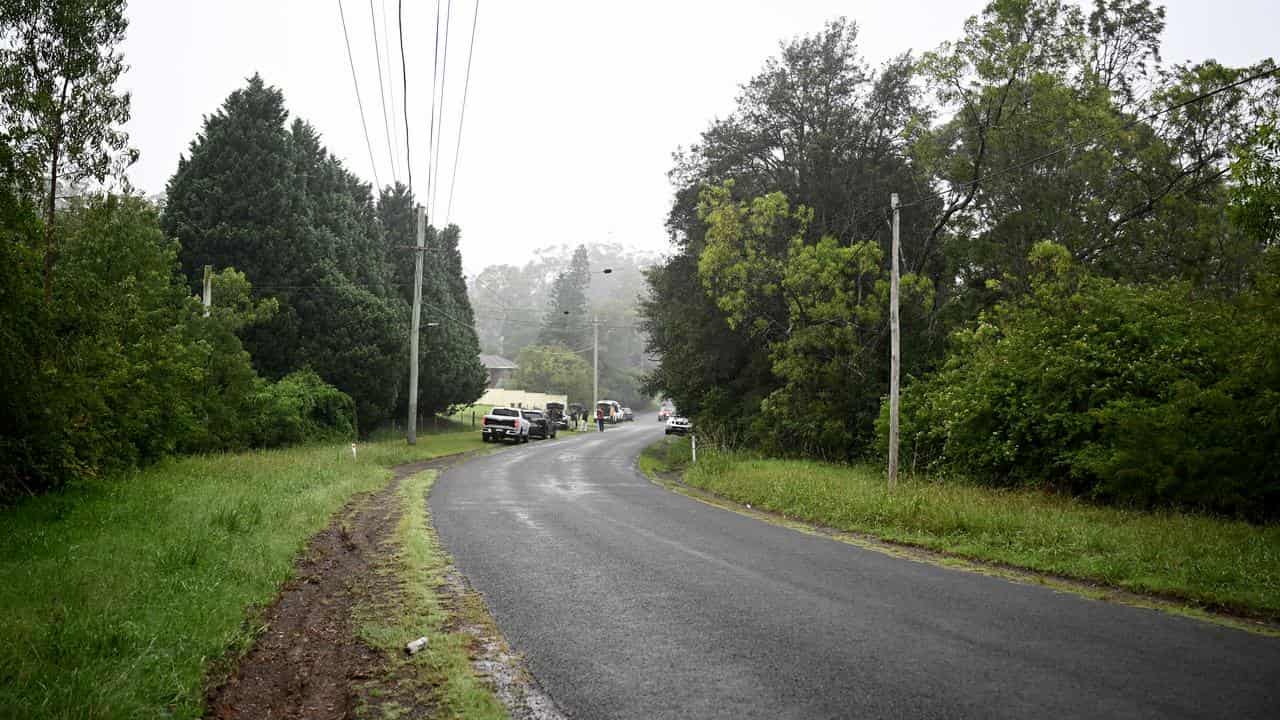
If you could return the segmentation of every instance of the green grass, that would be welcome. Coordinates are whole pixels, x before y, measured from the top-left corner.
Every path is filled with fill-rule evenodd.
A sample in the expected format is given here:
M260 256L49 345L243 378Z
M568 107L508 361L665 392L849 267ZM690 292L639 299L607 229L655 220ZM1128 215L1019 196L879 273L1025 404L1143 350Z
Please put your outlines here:
M451 614L442 607L434 589L442 584L449 565L430 526L426 498L437 472L429 471L404 479L399 489L403 512L395 533L396 550L378 571L393 573L399 581L399 590L394 597L364 604L356 611L358 632L369 645L382 649L391 662L385 677L373 678L372 685L395 686L397 697L364 706L362 716L394 717L405 706L396 700L403 699L433 707L432 718L507 718L506 710L487 687L480 682L470 667L469 636L448 631ZM421 636L429 638L427 648L410 657L404 653L404 644Z
M1169 512L1144 512L1105 507L1033 491L1000 491L963 483L907 479L893 493L888 492L883 468L807 461L760 459L699 449L699 463L688 466L688 442L667 440L648 449L641 457L641 468L649 473L685 470L684 481L689 485L741 503L821 526L873 535L882 539L1081 580L1099 582L1134 592L1163 595L1213 609L1221 609L1273 620L1280 619L1280 525L1259 526L1199 515Z
M492 405L477 405L467 407L457 410L454 414L447 416L443 416L443 419L455 424L459 428L473 429L479 432L480 428L481 419L492 410Z
M363 445L353 461L349 445L310 446L284 450L177 458L140 471L37 498L0 512L0 718L79 718L198 717L202 710L202 687L208 671L225 672L224 661L250 647L255 630L246 621L274 597L306 543L354 494L384 486L390 465L483 447L476 432L421 437L412 449L399 440Z

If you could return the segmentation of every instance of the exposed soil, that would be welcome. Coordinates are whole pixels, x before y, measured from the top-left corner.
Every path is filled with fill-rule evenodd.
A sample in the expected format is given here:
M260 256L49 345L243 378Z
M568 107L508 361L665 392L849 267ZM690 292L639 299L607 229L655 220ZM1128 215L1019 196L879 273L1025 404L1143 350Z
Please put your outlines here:
M353 499L325 530L313 537L293 576L260 620L264 628L255 645L239 662L233 676L206 693L207 718L302 718L322 720L351 717L361 697L367 697L369 683L387 663L382 654L359 640L354 632L352 612L358 603L396 593L396 578L374 571L383 552L387 551L402 511L397 492L402 479L427 469L446 467L468 457L464 454L396 467L392 480L382 490Z

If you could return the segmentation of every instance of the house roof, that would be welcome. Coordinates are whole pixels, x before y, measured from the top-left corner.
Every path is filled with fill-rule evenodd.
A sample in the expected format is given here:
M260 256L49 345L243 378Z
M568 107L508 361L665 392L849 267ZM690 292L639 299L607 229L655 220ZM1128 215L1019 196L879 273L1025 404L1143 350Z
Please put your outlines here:
M497 369L516 369L518 366L514 361L498 355L484 354L480 354L479 359L486 369L492 370Z

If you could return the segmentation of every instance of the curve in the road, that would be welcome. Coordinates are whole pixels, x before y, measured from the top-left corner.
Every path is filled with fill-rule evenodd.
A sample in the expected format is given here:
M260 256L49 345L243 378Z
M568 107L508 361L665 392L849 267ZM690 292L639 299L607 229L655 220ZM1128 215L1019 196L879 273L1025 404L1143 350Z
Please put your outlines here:
M533 675L568 716L585 718L1062 717L1280 717L1280 644L1277 640L1151 610L1108 604L1037 586L906 560L762 522L666 491L645 479L634 466L638 451L661 436L661 426L648 417L598 433L514 448L452 468L435 484L429 500L440 540L487 603L512 647L525 655Z

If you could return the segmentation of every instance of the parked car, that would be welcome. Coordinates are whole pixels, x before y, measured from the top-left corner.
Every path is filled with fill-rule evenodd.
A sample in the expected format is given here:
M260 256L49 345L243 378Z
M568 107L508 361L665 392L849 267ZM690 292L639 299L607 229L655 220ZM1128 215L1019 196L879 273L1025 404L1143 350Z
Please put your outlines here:
M528 442L531 423L522 416L520 408L495 408L482 419L482 442L496 442L506 440L511 440L517 443Z
M631 408L627 407L622 407L622 419L625 421L634 421L634 414Z
M553 420L542 411L533 409L521 410L524 419L529 421L531 426L529 431L530 437L541 439L547 439L556 437L557 428Z
M664 422L675 415L675 410L673 405L669 401L665 401L660 407L658 414L658 422Z
M692 423L688 418L676 416L672 416L667 420L665 430L665 435L686 435L692 432Z
M553 423L556 429L569 429L570 423L568 416L566 415L564 405L557 402L548 402L546 406L546 413Z

